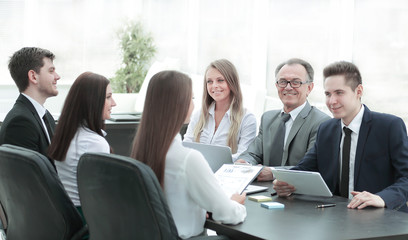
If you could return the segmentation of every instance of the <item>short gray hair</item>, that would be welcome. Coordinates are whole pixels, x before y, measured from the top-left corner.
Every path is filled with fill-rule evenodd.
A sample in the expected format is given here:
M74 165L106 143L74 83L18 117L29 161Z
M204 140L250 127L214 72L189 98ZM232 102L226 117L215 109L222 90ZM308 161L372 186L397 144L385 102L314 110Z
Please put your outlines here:
M275 71L275 76L276 78L281 68L285 65L291 65L298 64L302 65L305 69L307 73L307 78L308 76L307 82L313 82L314 72L314 71L311 65L307 62L301 59L297 58L292 58L278 65Z

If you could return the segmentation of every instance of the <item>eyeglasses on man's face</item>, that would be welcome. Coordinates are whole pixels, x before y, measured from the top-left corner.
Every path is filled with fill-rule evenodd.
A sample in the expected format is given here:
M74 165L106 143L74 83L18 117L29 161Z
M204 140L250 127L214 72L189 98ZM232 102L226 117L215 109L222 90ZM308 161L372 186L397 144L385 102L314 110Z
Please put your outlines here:
M281 80L276 81L276 83L279 87L284 88L288 85L288 82L292 88L297 88L301 87L302 83L303 84L309 83L307 82L309 81L303 82L299 80L295 80L289 81L281 79Z

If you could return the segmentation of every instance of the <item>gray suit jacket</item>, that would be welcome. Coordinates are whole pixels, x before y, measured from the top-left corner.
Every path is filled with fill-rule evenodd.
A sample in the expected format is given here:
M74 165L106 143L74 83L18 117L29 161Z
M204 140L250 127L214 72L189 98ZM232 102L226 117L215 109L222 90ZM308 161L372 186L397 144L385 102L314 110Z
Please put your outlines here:
M295 120L288 136L282 157L282 161L278 162L273 162L271 157L274 153L271 152L273 141L273 137L279 125L279 115L282 110L274 110L266 112L262 115L261 122L258 135L249 146L247 150L238 157L238 159L243 159L252 164L261 164L269 166L283 166L288 165L292 166L297 165L299 161L303 158L307 151L313 147L319 125L330 118L329 116L312 106L307 101L306 104Z

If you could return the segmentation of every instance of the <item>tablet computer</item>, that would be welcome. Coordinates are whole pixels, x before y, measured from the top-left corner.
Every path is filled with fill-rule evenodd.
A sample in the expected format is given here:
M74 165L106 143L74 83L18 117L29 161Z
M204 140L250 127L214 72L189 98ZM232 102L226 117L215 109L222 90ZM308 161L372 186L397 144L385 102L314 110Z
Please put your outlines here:
M332 197L333 195L325 182L321 176L319 172L302 171L281 169L271 169L274 176L277 180L286 182L292 185L297 189L294 193L300 194L320 196L327 197Z
M268 189L268 187L264 186L259 186L250 184L250 185L247 186L244 191L247 195L261 192L269 190Z

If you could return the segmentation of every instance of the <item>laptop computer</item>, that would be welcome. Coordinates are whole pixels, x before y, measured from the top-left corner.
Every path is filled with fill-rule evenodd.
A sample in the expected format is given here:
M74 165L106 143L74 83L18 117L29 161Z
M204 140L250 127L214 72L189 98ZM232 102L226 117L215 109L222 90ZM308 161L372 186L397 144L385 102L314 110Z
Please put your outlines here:
M111 114L111 118L109 120L116 122L121 122L136 121L140 121L141 117L141 113L137 113L133 114Z
M194 142L183 142L183 146L197 150L202 153L202 154L207 161L214 173L224 164L231 164L233 163L231 150L230 148L226 146L222 146L205 144Z

